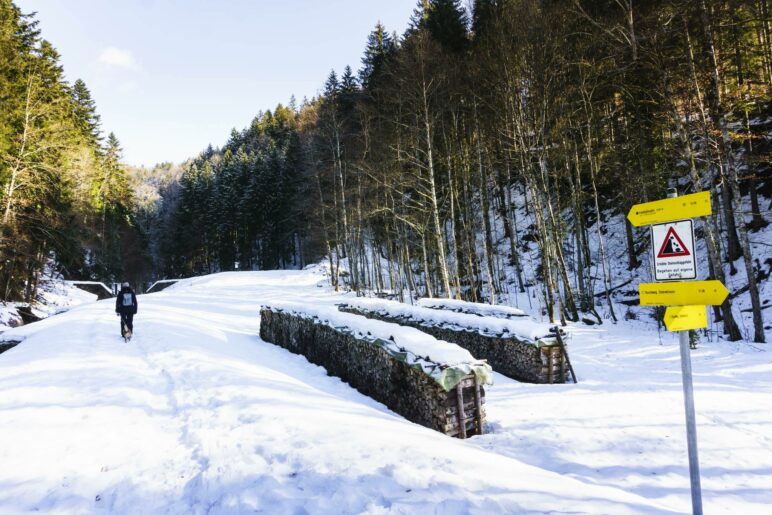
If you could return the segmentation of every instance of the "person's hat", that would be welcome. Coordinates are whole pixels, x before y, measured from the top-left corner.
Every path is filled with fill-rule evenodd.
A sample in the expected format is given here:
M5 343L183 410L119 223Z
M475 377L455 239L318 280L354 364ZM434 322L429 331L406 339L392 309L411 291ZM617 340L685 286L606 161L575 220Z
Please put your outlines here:
M123 282L122 285L122 287L128 287L131 285L127 282Z

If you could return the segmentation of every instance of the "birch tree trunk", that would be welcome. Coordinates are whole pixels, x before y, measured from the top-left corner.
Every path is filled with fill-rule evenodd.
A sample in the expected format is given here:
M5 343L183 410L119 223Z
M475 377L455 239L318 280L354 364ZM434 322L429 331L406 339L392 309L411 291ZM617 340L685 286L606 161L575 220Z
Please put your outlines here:
M430 190L431 211L433 222L434 235L436 242L438 255L439 267L444 294L448 298L452 298L452 291L450 285L446 254L444 246L444 242L443 233L440 221L437 191L435 177L435 173L429 108L427 94L428 85L424 76L422 78L422 89L424 133L428 174L428 178Z
M331 284L337 293L339 290L339 286L338 269L337 265L333 260L333 255L332 248L330 244L329 236L326 224L326 217L324 205L324 201L320 178L317 173L316 177L321 211L320 215L326 254L327 254L329 262Z
M19 176L22 170L22 165L24 161L30 127L30 119L32 114L31 103L34 76L30 73L28 80L25 106L24 125L18 153L17 153L14 166L11 172L10 180L6 190L6 203L3 215L3 227L7 227L12 213L14 197Z
M585 146L590 173L590 181L592 189L596 219L596 232L598 240L599 250L603 276L605 298L607 303L612 320L616 323L617 321L610 293L610 281L607 266L604 238L602 228L602 217L599 205L599 196L596 183L595 160L593 153L592 144L593 138L591 130L592 119L589 113L588 99L585 99L585 109L588 114L587 123L587 138L585 142Z
M489 218L490 207L488 194L487 175L484 169L479 130L475 130L476 147L478 160L478 168L480 184L479 188L481 201L481 211L484 232L483 237L483 244L484 258L486 269L487 281L489 296L489 302L491 305L495 304L494 273L492 261L493 259L493 251L491 239L491 230Z
M718 66L713 39L710 17L706 7L705 0L700 0L701 16L709 55L712 65L711 73L712 105L713 117L717 120L719 129L721 133L721 144L729 177L729 183L732 193L733 213L737 216L737 220L740 231L740 242L745 265L754 323L754 341L761 343L765 341L762 312L753 264L747 226L741 207L741 196L734 155L727 127L726 116L723 110L719 86L720 80Z
M686 161L689 165L690 176L694 185L701 188L702 181L696 166L696 162L689 138L678 111L673 101L673 93L666 73L664 79L664 88L666 95L670 100L670 106L673 118L681 143ZM714 215L709 215L703 222L703 228L706 238L708 254L712 270L716 278L724 284L726 280L721 262L720 251L718 247L719 237L717 233ZM721 307L723 314L724 331L733 342L741 338L739 329L732 313L731 300L727 297ZM715 197L711 193L711 198Z

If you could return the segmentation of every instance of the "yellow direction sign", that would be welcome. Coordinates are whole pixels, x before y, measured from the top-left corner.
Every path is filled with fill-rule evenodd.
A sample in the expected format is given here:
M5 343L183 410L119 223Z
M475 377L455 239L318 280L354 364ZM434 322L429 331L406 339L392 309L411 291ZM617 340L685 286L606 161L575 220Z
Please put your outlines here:
M712 213L710 194L707 190L698 193L634 205L630 210L627 217L634 226L648 225L708 215Z
M664 317L665 324L668 330L672 332L703 328L707 328L707 313L706 306L702 305L688 305L684 306L672 306L667 308Z
M640 304L646 306L677 306L700 305L721 305L728 295L729 291L720 281L712 280L708 281L671 282L651 283L639 283Z

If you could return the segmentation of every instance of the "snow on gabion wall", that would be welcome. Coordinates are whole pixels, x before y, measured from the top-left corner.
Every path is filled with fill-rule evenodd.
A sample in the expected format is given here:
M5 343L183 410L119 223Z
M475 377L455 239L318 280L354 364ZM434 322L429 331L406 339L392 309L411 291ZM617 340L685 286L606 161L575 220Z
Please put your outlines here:
M454 343L466 349L476 358L486 360L495 371L519 381L534 383L565 383L567 379L567 367L561 348L557 345L535 345L531 342L520 341L516 336L485 335L476 330L453 329L408 318L345 305L340 305L339 310L362 315L369 318L413 327L444 341Z
M446 391L434 380L420 369L394 357L375 342L356 336L344 328L328 326L319 319L264 307L261 311L260 337L264 340L281 346L294 353L303 355L312 363L323 366L329 374L341 378L360 392L380 402L410 421L452 436L460 436L458 417L458 392L461 392L464 424L466 435L481 434L485 419L484 402L484 389L477 381L473 373L463 378L456 387ZM475 403L475 389L480 393ZM479 415L475 409L479 405Z

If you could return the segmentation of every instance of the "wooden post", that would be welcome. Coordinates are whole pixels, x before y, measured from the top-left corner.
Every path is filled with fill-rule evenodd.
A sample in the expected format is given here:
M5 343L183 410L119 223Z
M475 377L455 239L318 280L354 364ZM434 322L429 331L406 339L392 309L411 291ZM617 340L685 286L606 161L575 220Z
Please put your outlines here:
M481 399L480 386L478 378L476 374L473 374L474 378L474 395L478 433L476 434L483 435L483 425L482 404Z
M554 366L553 359L553 355L552 350L548 347L546 350L547 356L548 377L547 384L554 384L553 371Z
M555 326L554 331L559 346L560 346L563 356L565 359L571 373L573 381L576 384L578 381L575 373L570 361L568 354L561 336L559 327Z
M467 438L465 423L465 416L463 404L463 391L462 382L457 383L459 384L456 386L457 400L457 417L459 424L459 434L460 438Z
M563 359L563 356L561 352L560 371L561 382L565 383L567 380L566 376L567 374L567 368L566 359Z

